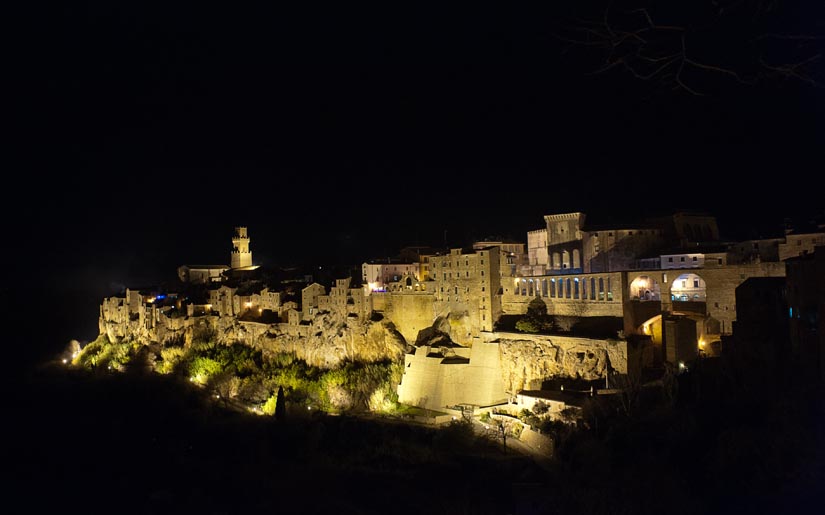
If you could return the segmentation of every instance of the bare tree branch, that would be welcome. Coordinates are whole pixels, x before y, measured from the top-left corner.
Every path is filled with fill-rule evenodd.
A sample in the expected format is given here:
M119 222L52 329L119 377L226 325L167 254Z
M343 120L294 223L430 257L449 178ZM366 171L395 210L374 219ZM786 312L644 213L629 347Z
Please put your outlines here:
M618 69L623 70L636 79L666 86L697 96L730 85L719 80L726 77L738 84L750 86L776 77L796 80L819 87L816 70L807 68L824 53L808 48L814 43L825 40L825 36L777 30L758 33L768 28L766 15L775 13L779 3L772 0L746 2L738 0L712 0L707 3L697 0L697 4L683 9L669 5L658 10L670 15L664 24L657 20L654 12L648 7L622 8L617 5L623 0L611 0L598 12L590 11L588 15L577 14L566 18L571 21L559 26L551 35L566 43L565 52L580 48L601 52L601 59L588 74L595 75ZM784 48L780 41L792 42L797 46ZM626 0L626 4L637 0Z

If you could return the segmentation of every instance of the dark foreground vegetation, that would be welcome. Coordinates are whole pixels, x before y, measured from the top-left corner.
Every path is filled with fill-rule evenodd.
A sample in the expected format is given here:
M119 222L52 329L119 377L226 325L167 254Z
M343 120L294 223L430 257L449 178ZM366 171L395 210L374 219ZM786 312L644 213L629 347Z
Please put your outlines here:
M825 465L823 406L819 389L797 384L766 384L761 388L745 387L711 359L680 377L667 396L641 390L621 403L591 402L585 409L586 427L557 434L557 455L549 464L513 452L503 453L501 443L475 436L468 424L457 422L438 429L386 419L325 414L291 406L281 417L246 414L229 409L205 391L174 376L93 372L56 366L40 367L13 386L14 400L6 416L8 442L4 448L9 506L18 505L24 513L328 513L343 514L424 513L523 514L556 513L819 513Z

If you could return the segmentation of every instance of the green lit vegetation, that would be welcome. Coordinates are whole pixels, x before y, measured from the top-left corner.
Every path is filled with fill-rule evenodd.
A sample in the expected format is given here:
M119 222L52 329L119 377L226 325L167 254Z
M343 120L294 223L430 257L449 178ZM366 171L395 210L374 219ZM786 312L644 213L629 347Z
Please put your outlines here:
M309 365L292 353L279 353L265 356L261 351L242 344L225 345L216 342L212 332L201 331L189 346L168 345L152 350L149 360L152 369L159 374L175 376L206 388L228 404L245 409L251 407L256 411L271 415L275 413L277 391L282 387L286 405L338 413L350 411L369 411L401 414L395 387L400 382L404 364L387 360L367 363L347 361L337 368L325 369ZM129 342L112 342L104 334L88 344L73 361L75 365L91 370L122 370L142 350L146 351L147 347Z
M517 321L515 325L516 330L527 333L544 333L551 332L554 328L553 319L548 315L546 303L540 297L536 297L529 303L526 314Z

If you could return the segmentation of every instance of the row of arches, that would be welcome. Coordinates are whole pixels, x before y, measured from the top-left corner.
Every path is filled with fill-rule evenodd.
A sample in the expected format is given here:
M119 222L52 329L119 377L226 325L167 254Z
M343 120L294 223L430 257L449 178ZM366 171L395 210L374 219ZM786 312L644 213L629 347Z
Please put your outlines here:
M514 291L517 296L536 296L550 298L602 301L613 301L613 291L610 277L583 277L561 277L557 278L516 279Z

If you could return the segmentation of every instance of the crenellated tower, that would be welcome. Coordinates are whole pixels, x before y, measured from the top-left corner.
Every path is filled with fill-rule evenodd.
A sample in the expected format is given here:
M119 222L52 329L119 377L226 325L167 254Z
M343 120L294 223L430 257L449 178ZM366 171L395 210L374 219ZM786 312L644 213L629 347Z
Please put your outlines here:
M234 269L251 266L252 264L252 254L249 248L250 241L246 227L235 227L235 233L232 240L233 246L233 250L231 254L231 268Z

